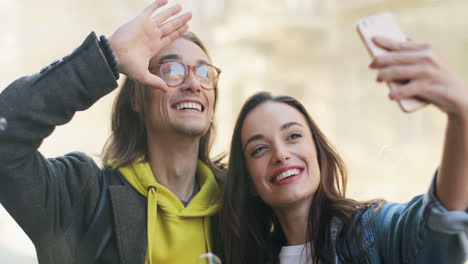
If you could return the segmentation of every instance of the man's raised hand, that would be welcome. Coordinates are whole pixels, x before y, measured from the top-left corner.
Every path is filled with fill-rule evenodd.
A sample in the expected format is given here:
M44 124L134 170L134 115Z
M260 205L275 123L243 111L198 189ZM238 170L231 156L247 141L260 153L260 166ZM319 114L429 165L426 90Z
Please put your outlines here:
M128 22L120 26L109 38L109 43L112 49L121 73L145 85L148 85L166 91L168 88L165 82L160 78L149 71L149 63L152 57L156 55L162 48L180 37L188 30L188 26L187 22L192 18L192 14L187 12L175 18L168 20L170 18L179 13L183 8L179 5L175 5L157 14L154 14L158 9L167 4L168 0L157 0L148 6L137 16Z

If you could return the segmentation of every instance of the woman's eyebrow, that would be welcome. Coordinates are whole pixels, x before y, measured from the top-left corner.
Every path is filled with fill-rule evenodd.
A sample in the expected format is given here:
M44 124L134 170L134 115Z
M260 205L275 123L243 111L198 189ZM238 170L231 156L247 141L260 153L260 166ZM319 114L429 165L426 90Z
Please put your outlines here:
M301 127L303 127L300 123L296 122L289 122L287 123L282 125L280 129L283 130L284 130L292 126L297 125Z
M253 141L261 139L265 138L264 137L264 136L260 134L256 134L258 135L255 135L249 138L244 145L244 149L246 149L247 145Z

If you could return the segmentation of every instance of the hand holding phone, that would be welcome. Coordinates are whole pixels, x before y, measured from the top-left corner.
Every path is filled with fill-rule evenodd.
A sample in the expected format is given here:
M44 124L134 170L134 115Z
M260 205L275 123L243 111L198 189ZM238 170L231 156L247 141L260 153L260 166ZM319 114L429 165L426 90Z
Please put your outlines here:
M398 41L407 41L406 37L400 29L397 21L392 14L385 12L362 18L357 25L357 30L362 40L372 57L382 55L390 52L378 46L371 40L375 36L383 36ZM427 103L416 98L400 100L399 104L402 110L406 112L412 112L426 105ZM387 83L387 84L391 90L398 83Z

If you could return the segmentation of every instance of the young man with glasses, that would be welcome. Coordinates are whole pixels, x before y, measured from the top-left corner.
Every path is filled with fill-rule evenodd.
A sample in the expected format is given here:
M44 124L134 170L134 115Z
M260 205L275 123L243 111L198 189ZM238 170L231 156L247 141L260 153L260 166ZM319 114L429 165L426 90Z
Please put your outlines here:
M214 250L216 225L213 216L220 207L218 183L224 172L208 158L213 128L212 122L217 93L217 81L221 70L212 65L206 49L196 35L186 33L191 14L185 14L171 20L167 20L180 11L181 7L177 5L155 15L154 11L167 3L167 0L157 0L131 21L121 26L108 40L103 37L99 40L92 33L79 48L62 60L47 67L38 74L18 79L0 94L0 115L8 119L8 128L0 134L0 202L24 230L36 247L39 263L195 263L200 254ZM99 168L88 155L75 152L53 159L45 159L37 150L43 139L51 133L56 126L68 122L75 112L89 107L100 98L116 88L119 73L125 74L127 78L116 99L112 119L112 133L103 151L104 169ZM109 222L97 217L103 211L107 212ZM92 236L110 227L110 232L102 236Z

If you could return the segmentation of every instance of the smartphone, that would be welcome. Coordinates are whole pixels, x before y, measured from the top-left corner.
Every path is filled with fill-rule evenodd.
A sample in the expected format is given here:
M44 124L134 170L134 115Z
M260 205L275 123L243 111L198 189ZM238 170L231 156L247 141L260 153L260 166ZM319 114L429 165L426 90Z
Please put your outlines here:
M388 12L383 12L360 19L357 24L357 31L371 56L377 56L388 53L389 51L379 47L373 43L372 38L378 35L387 37L399 41L407 41L405 34L400 29L398 22L392 14ZM426 105L427 103L416 98L400 100L399 104L402 110L406 112L412 112ZM398 84L386 82L390 89L391 89Z

